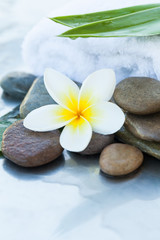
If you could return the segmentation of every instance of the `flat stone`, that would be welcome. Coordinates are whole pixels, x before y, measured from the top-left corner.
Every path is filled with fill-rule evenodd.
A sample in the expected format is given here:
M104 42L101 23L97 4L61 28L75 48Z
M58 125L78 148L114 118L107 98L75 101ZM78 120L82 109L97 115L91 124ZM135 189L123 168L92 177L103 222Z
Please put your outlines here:
M34 132L27 129L23 126L23 120L20 120L13 124L8 128L5 131L3 135L2 144L2 152L5 157L16 164L25 167L35 167L43 165L48 163L54 160L61 155L63 149L60 144L59 141L60 133L58 130L47 132Z
M153 141L160 142L160 113L157 113L149 115L141 116L128 113L127 115L126 113L126 118L125 125L126 127L132 134L141 139L149 141Z
M118 84L115 90L114 95L115 102L122 108L126 111L127 111L134 114L144 115L159 112L160 110L160 82L154 79L145 77L132 77L125 79Z
M0 84L0 85L4 91L6 93L12 97L16 99L23 99L28 91L33 82L36 78L36 76L32 74L23 72L10 72L1 79Z
M55 104L54 100L51 97L48 93L45 87L43 77L39 77L41 78L37 78L32 85L26 96L21 104L20 109L20 114L21 118L25 118L29 112L30 113L33 110L42 106L50 104Z
M26 96L21 104L20 109L20 114L21 118L25 118L28 114L29 113L33 110L42 106L50 104L56 104L56 103L48 93L46 89L44 84L44 80L43 77L40 77L36 79L32 85ZM80 87L81 85L81 83L74 82Z
M109 175L116 176L120 176L128 174L134 171L141 166L141 165L143 161L143 155L141 151L137 148L133 146L126 144L119 143L115 143L108 146L103 150L100 156L100 160L99 162L101 170L105 173Z
M112 135L104 135L96 133L93 133L92 138L89 144L85 150L81 152L80 153L80 154L89 155L97 154L101 152L106 146L114 142L114 137L113 133Z
M115 134L117 139L125 143L130 144L134 146L139 148L141 151L158 159L160 159L160 143L147 141L145 140L140 139L136 137L124 127L123 127Z

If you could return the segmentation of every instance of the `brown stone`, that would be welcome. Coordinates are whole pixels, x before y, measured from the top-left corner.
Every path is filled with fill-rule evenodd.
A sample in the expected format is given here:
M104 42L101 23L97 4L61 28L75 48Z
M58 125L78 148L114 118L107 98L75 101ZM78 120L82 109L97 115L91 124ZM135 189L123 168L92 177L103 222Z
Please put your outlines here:
M128 174L136 170L142 164L143 160L143 155L141 151L137 148L133 146L126 144L119 143L115 143L108 146L103 150L100 156L100 167L103 172L109 175L115 176L119 176Z
M115 90L114 95L115 102L126 111L127 111L134 114L144 115L159 112L160 110L160 82L154 79L145 77L131 77L126 79L125 79L118 84Z
M112 135L104 135L96 133L93 133L92 138L89 144L85 150L81 152L80 153L80 154L89 155L97 154L101 152L106 146L114 142L114 137L113 133Z
M149 141L153 141L160 142L160 113L157 113L149 115L141 116L128 113L126 116L125 126L132 134L141 139Z
M27 129L23 126L23 121L21 120L13 124L8 128L5 131L3 135L2 144L2 152L5 157L18 165L25 167L34 167L46 164L54 160L61 155L63 149L60 144L59 141L60 133L58 130L47 132L34 132Z
M145 153L146 153L160 160L160 143L156 142L154 142L143 140L134 136L134 135L123 126L119 131L115 134L117 139L125 143L127 143L139 148L139 149Z

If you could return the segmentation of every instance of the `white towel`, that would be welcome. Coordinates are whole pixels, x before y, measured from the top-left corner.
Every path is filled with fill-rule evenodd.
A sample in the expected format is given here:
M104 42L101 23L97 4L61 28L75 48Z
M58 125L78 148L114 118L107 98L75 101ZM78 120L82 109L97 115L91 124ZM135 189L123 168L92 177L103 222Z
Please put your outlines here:
M107 10L135 5L151 3L159 3L160 1L154 0L122 0L124 1L116 0L109 1L107 0L73 0L64 5L62 8L55 10L37 24L27 35L24 41L22 50L25 63L28 65L33 73L42 76L46 67L51 67L65 74L74 80L81 82L87 77L87 75L96 70L103 68L111 68L115 70L118 82L127 77L132 76L146 76L155 78L160 80L160 36L145 37L119 38L79 38L75 40L65 38L55 37L59 34L69 29L68 27L63 26L48 19L48 16L52 17L73 14L77 14Z

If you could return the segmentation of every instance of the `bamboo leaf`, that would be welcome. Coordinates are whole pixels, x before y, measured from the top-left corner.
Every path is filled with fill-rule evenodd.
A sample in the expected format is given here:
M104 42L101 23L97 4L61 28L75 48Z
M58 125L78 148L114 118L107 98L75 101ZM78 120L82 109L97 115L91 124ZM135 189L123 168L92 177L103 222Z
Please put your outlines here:
M111 10L107 11L97 12L87 14L77 15L64 16L49 18L52 20L63 25L69 26L69 27L73 28L96 22L104 20L107 20L118 17L119 16L123 16L139 12L143 12L144 10L148 10L159 7L160 5L160 4L148 4L146 5L141 5L135 6L119 9Z
M95 13L91 14L87 14L87 19L86 14L80 16L79 26L69 30L59 36L62 37L68 37L72 38L83 37L83 38L88 37L120 37L131 36L129 37L136 36L147 36L160 34L160 4L151 4L147 5L144 5L127 8L116 10L109 11L103 12ZM73 21L73 27L75 23L78 24L78 20L77 16L71 16L70 25ZM105 13L107 18L105 20ZM92 16L90 19L88 16ZM108 12L111 14L107 14ZM86 23L90 21L90 23Z

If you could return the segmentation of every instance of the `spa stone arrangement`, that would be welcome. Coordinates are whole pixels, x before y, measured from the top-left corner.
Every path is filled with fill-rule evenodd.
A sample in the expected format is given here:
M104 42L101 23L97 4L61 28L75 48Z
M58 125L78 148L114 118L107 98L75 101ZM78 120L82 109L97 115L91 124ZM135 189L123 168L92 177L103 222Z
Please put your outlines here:
M117 104L126 112L126 116L125 123L121 130L115 134L118 139L128 143L137 147L142 151L160 160L160 82L154 79L145 77L132 77L122 81L118 84L114 93L114 99Z
M91 140L86 149L78 153L86 157L93 154L100 154L99 161L101 170L108 175L117 176L121 176L129 174L139 168L143 162L143 152L148 154L160 160L160 82L154 79L143 77L131 77L121 81L116 87L111 101L116 103L125 113L126 119L124 125L119 131L114 134L108 135L93 133ZM38 132L32 131L24 127L23 120L31 111L42 106L55 103L47 91L45 86L43 77L37 77L32 74L21 72L11 72L2 78L0 84L5 93L15 99L23 100L21 104L11 112L0 118L1 149L3 156L18 165L25 167L37 167L48 163L58 158L62 154L63 149L59 141L61 130L56 130L45 132Z

